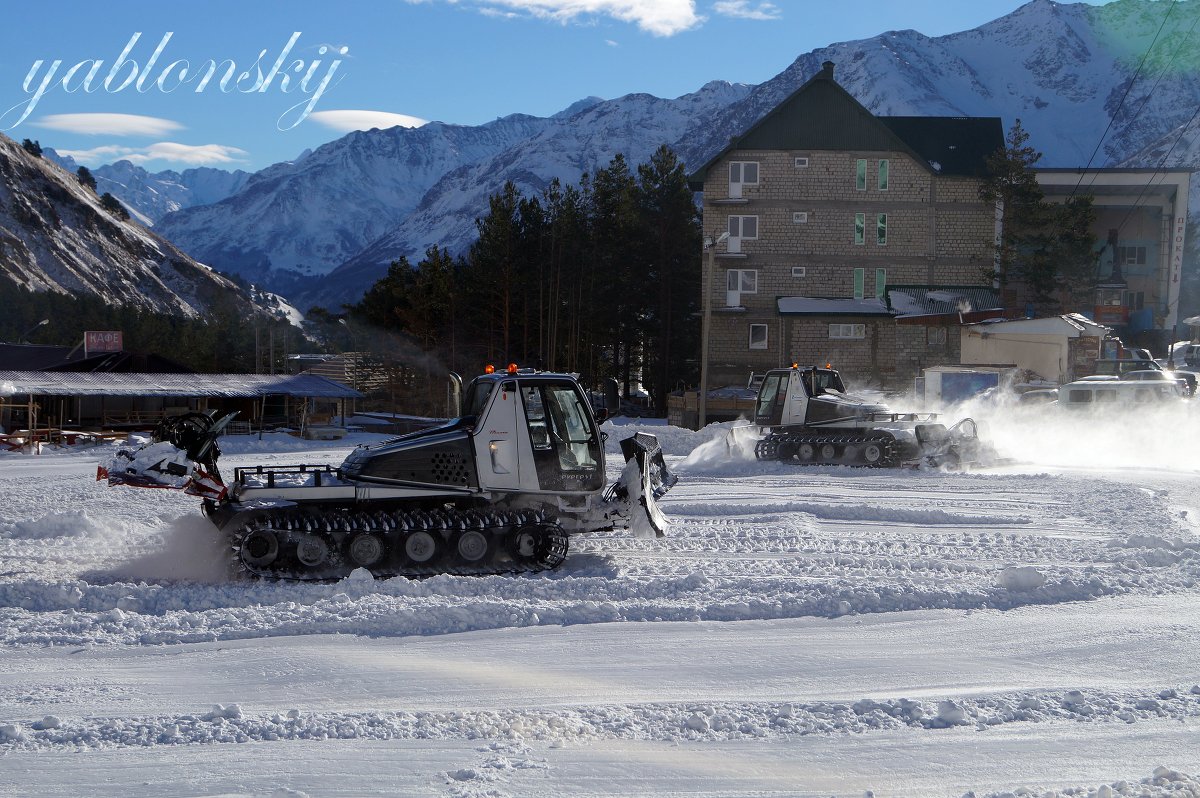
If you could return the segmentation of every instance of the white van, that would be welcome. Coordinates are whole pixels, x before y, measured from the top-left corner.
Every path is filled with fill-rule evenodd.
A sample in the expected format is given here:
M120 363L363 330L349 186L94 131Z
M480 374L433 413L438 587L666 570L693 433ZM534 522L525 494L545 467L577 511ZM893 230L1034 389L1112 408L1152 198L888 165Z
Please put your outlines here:
M1130 410L1151 405L1183 401L1178 385L1170 381L1146 381L1124 380L1114 377L1095 376L1070 383L1059 387L1058 406L1075 410L1098 409Z

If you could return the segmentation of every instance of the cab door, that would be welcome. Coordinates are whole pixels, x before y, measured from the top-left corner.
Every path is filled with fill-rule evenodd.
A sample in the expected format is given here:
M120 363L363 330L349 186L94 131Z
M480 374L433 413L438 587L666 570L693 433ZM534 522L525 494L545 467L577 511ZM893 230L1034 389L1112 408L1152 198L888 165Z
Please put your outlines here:
M568 382L539 381L522 383L521 392L537 485L540 490L558 492L591 492L601 489L604 483L603 462L598 431L585 399L575 384ZM530 484L527 467L525 485Z
M484 418L477 423L474 441L477 468L481 486L487 489L519 489L521 485L520 477L522 432L525 425L519 393L515 381L506 381L493 389Z

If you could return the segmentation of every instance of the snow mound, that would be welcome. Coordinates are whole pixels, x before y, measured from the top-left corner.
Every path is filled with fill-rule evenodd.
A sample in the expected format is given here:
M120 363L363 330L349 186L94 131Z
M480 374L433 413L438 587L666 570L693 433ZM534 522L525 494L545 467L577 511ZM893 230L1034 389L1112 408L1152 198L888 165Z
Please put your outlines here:
M997 581L1000 587L1010 591L1020 592L1034 590L1043 586L1046 582L1046 576L1035 568L1026 566L1005 568L997 577Z

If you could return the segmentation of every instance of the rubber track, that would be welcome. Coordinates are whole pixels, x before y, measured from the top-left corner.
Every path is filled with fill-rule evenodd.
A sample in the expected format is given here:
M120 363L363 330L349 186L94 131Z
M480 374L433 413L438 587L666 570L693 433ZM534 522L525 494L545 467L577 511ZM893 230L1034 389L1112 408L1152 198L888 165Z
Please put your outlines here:
M757 442L755 450L757 460L773 460L802 466L815 465L845 465L857 467L892 468L902 465L895 439L888 435L868 435L846 434L823 435L811 433L800 433L783 432L772 433ZM780 452L790 447L794 453L803 442L819 447L825 444L832 444L838 446L840 451L844 451L844 447L851 444L860 445L867 442L875 442L883 445L884 449L883 457L876 463L848 462L841 460L830 462L820 460L802 461L795 457L783 458Z
M326 508L296 507L235 516L225 527L229 534L235 569L251 577L300 581L331 581L343 578L357 567L344 551L346 542L354 535L366 533L379 535L387 547L379 562L369 568L374 577L383 578L396 576L418 578L443 574L466 575L498 575L537 572L556 568L564 561L568 550L568 535L540 510L503 510L363 511ZM262 529L274 530L278 539L304 534L318 535L325 542L331 554L322 566L308 567L297 561L286 544L280 545L280 554L270 566L254 567L241 557L242 542L251 532ZM400 548L407 531L427 530L444 541L435 565L426 566L404 564ZM470 529L481 530L493 544L485 561L469 564L460 563L451 549L450 540L455 533ZM506 540L509 533L522 526L536 527L541 534L540 550L534 559L520 561L507 555Z

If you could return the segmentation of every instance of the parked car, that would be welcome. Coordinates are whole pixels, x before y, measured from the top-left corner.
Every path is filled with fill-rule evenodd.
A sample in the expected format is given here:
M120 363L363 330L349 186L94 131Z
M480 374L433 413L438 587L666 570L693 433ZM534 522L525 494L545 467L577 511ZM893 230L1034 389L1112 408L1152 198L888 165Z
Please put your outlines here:
M1196 379L1194 374L1187 373L1191 378L1190 382L1184 375L1186 373L1147 369L1129 371L1120 375L1120 379L1136 381L1150 381L1170 383L1177 387L1181 396L1191 396L1195 392Z
M1109 376L1094 376L1060 386L1057 406L1075 411L1103 408L1128 411L1151 405L1183 401L1179 387L1172 378L1157 380L1117 379Z
M1035 389L1019 394L1018 399L1018 404L1025 405L1045 405L1057 401L1059 392L1057 388L1052 388L1048 389Z
M1144 370L1152 370L1163 371L1162 367L1153 360L1124 358L1120 359L1096 359L1094 371L1098 375L1114 375L1119 376L1129 371Z

